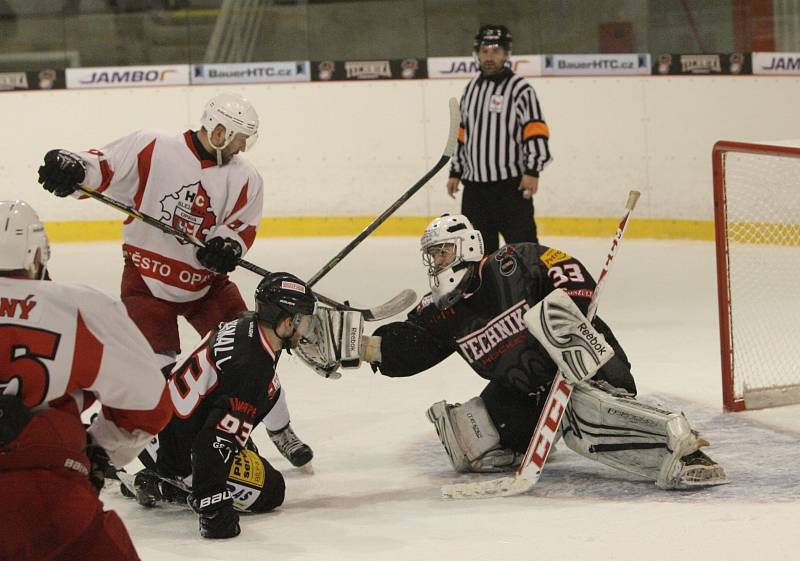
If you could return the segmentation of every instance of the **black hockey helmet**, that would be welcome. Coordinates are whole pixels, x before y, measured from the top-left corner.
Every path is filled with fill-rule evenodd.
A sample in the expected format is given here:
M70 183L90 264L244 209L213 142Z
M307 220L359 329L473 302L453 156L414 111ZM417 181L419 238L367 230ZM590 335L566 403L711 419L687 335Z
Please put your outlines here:
M512 51L512 35L506 26L499 24L489 24L481 26L474 38L473 47L473 51L477 53L482 45L498 45L508 52Z
M301 316L313 315L316 299L312 291L305 282L290 273L282 272L276 272L270 274L262 279L255 292L256 312L261 321L274 327L281 320L284 315L291 317L294 325L298 326Z

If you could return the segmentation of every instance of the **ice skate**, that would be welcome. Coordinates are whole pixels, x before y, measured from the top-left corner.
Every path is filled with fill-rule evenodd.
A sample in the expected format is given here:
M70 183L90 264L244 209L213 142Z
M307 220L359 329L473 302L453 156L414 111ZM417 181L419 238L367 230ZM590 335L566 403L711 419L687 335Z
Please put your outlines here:
M308 472L313 473L313 469L310 463L313 458L313 452L311 448L300 440L288 424L284 429L274 432L268 431L270 438L282 455L295 467L302 468Z
M700 450L696 451L681 458L682 466L677 479L677 488L684 488L719 485L729 483L723 467L718 464Z

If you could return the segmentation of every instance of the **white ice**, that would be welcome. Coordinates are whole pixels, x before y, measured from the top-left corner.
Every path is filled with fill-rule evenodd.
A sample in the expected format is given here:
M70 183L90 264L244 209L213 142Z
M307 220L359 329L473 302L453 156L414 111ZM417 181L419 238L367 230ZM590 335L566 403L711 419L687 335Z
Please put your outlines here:
M423 375L402 379L384 378L364 366L336 381L323 380L291 357L282 357L278 373L288 396L294 429L315 451L313 476L296 471L276 452L262 428L255 436L259 449L287 479L286 503L274 513L242 517L242 534L233 540L207 541L198 536L195 514L175 508L144 509L112 488L104 491L102 500L122 516L144 561L171 560L379 561L428 560L627 560L714 561L798 559L800 542L796 528L800 515L800 406L733 414L722 413L714 253L712 243L625 240L610 275L598 312L610 323L632 361L641 398L682 410L712 445L707 452L726 467L731 484L699 491L665 492L654 485L584 459L562 446L552 454L538 485L526 496L472 501L444 501L438 497L441 484L478 479L479 475L458 475L452 471L424 410L437 400L463 401L479 393L485 383L455 356ZM370 238L316 285L321 293L369 307L408 287L426 293L426 279L414 238ZM56 244L50 266L55 279L91 284L117 297L122 258L119 243ZM270 270L287 270L308 278L350 240L345 238L259 239L246 258ZM599 271L611 239L551 238L542 241L579 257L594 271ZM233 276L249 303L259 277L239 270ZM181 326L185 351L200 339L187 325Z

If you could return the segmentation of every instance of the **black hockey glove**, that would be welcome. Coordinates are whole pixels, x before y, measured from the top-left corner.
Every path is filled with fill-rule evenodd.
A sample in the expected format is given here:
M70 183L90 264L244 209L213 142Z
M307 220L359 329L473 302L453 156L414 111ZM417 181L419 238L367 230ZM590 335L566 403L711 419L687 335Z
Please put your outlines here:
M232 271L236 268L238 261L242 254L242 247L236 240L229 238L214 237L206 241L205 246L198 249L196 255L199 262L207 268L219 273L227 273Z
M112 474L116 475L116 469L111 464L106 450L100 446L95 444L89 439L86 450L86 454L90 461L90 468L88 476L91 483L99 492L103 489L106 476Z
M0 449L14 441L32 419L32 414L19 398L13 395L6 395L0 394Z
M236 537L240 534L239 517L233 506L233 501L228 490L220 491L219 490L200 494L193 494L188 497L188 505L199 514L199 529L202 537L210 539L223 539Z
M38 170L39 177L38 181L48 191L59 197L65 197L73 193L84 180L86 175L86 166L83 160L77 155L68 151L56 149L48 151L44 158L44 163Z

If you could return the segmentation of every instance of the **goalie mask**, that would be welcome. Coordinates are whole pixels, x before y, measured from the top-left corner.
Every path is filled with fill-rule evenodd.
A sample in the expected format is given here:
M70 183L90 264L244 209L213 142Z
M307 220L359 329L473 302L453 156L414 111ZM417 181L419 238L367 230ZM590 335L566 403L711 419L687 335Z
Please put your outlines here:
M14 201L0 201L0 271L9 271L24 270L35 274L36 278L43 278L50 254L49 243L44 227L36 213L31 206L20 200ZM34 270L37 251L40 256L40 271Z
M426 229L421 239L422 258L427 270L433 301L439 309L448 309L462 298L465 286L469 282L473 268L470 265L481 260L484 254L484 247L481 233L473 227L465 215L451 215L445 214L431 222Z
M264 278L259 284L255 292L256 312L258 319L275 329L282 319L288 316L294 329L292 334L284 338L284 348L291 348L291 340L296 333L304 334L310 325L316 304L316 298L305 282L290 273L276 272Z
M208 133L209 142L211 142L211 134L218 124L225 127L225 139L222 145L218 146L211 143L217 154L218 165L222 165L222 152L233 140L238 133L246 138L244 152L252 149L258 138L259 118L251 103L241 95L232 93L222 93L212 98L206 105L201 119L201 123Z

